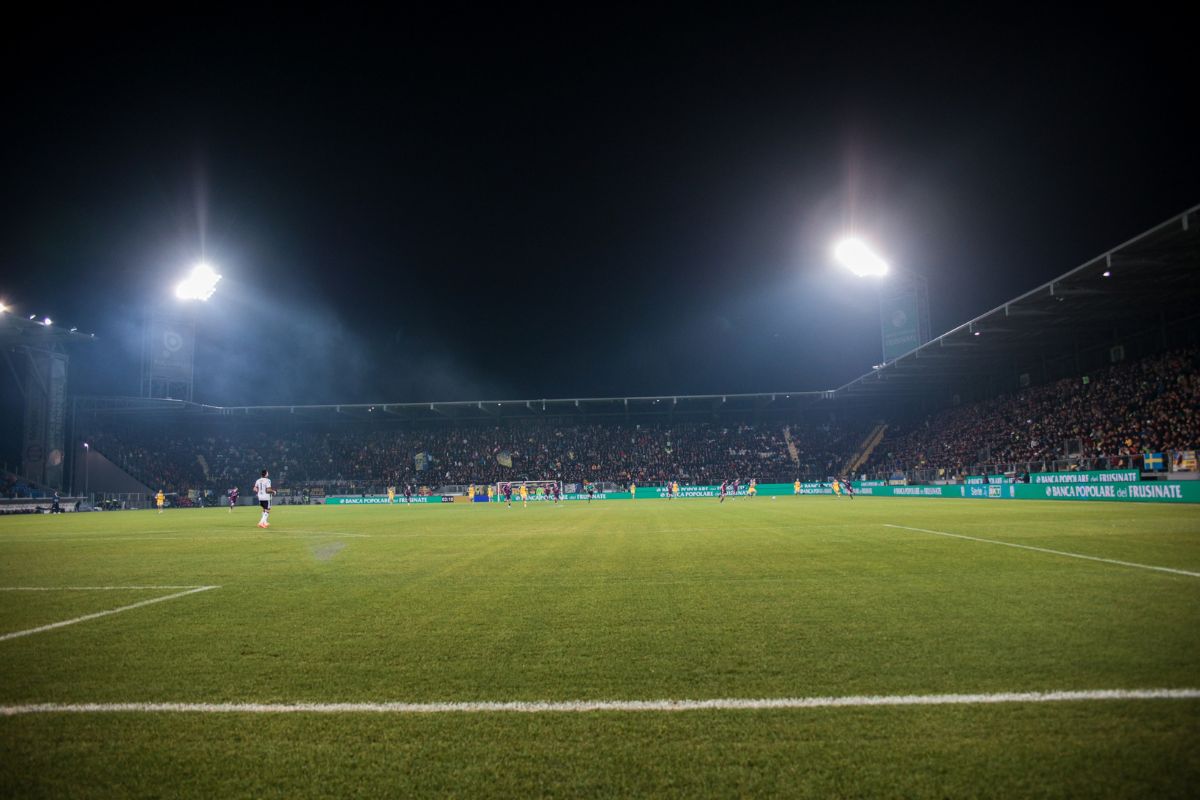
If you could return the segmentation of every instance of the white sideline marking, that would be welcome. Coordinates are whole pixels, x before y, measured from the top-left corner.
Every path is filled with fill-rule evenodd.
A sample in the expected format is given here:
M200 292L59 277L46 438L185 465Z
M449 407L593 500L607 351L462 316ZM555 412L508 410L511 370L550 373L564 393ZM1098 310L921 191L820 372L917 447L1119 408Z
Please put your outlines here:
M1123 700L1169 700L1200 699L1200 689L1107 690L921 695L740 699L734 698L699 700L550 701L406 703L400 702L364 703L127 703L35 704L0 706L0 716L55 713L227 713L266 714L302 713L379 713L402 714L483 713L569 713L607 711L628 712L672 712L706 710L760 710L890 706L921 706Z
M4 641L51 630L111 615L149 605L174 599L199 592L220 588L219 586L201 586L166 596L145 600L132 604L38 627L21 631L0 635L0 641Z
M71 586L49 587L0 587L0 591L98 591L121 590L157 590L180 589L198 589L203 587L196 585L130 585L126 586Z
M1182 575L1200 578L1200 573L1180 569L1136 563L1062 551L1028 545L1019 544L959 534L885 523L884 527L889 527L981 542L988 543L1081 559L1150 570Z
M229 534L212 534L161 536L144 535L140 536L105 536L28 538L22 539L0 538L0 543L40 543L119 541L183 541L220 542L250 540L263 540L286 541L291 534L301 534L290 538L312 538L346 536L370 539L372 535L340 532L311 533L292 531L254 533L248 532Z

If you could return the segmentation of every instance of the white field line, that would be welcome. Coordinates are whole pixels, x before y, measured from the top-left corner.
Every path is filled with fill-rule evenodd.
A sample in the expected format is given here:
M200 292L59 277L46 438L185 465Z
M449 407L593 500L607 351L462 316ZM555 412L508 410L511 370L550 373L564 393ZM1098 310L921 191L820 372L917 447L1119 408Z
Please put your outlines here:
M111 615L201 592L219 588L219 586L200 586L169 595L150 599L117 608L94 613L75 618L21 631L0 635L0 642L51 630Z
M222 542L248 540L265 540L284 541L289 538L317 538L347 536L361 538L371 538L372 535L341 532L317 533L310 533L294 531L281 531L273 533L264 532L256 533L210 534L163 536L106 536L30 538L22 539L0 538L0 543L38 543L124 541L207 541Z
M99 591L122 590L151 590L192 589L207 588L195 585L114 585L112 586L74 586L40 587L19 586L13 587L0 587L0 591L14 592L39 591Z
M452 713L530 713L629 712L671 712L717 710L764 710L899 706L927 706L1098 701L1157 700L1200 700L1200 689L1105 690L960 694L741 699L735 698L700 700L534 701L410 703L396 702L352 703L175 703L166 702L122 703L36 704L0 706L0 716L57 713L231 713L254 714L321 713L435 714Z
M999 545L1068 557L1117 565L1200 578L1200 573L1174 568L1150 565L1069 552L978 537L907 526L891 524L884 524L885 527L894 528Z

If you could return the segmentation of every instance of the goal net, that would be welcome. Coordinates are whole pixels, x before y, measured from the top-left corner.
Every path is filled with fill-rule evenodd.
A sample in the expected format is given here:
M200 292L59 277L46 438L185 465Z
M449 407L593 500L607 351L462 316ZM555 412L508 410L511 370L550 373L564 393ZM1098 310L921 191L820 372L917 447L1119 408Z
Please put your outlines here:
M496 484L496 497L503 497L503 489L505 485L511 486L514 498L519 498L521 485L526 487L529 500L552 500L555 486L559 488L561 493L560 481L528 480L526 481L514 481L500 482Z

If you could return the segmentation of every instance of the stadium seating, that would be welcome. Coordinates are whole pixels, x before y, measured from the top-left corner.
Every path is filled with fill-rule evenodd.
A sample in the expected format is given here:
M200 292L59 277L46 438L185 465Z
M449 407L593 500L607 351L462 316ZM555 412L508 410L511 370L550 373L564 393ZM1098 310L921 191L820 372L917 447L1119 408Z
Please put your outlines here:
M317 486L346 491L410 483L430 487L527 479L657 484L673 479L685 484L709 484L736 477L774 483L837 476L879 424L878 415L864 413L852 421L798 419L763 422L580 422L564 419L521 419L495 423L464 421L402 426L362 423L289 425L277 420L186 423L141 421L137 426L111 424L91 434L95 448L152 488L175 492L197 489L222 493L233 485L244 486L266 466L281 487ZM887 433L858 472L874 477L928 480L992 472L1139 466L1140 453L1192 449L1200 442L1200 349L1177 350L974 404L950 408L918 420L888 419Z
M1189 347L1133 362L1119 363L1094 374L1066 379L971 405L945 410L911 424L892 426L863 471L882 477L917 473L917 477L976 474L985 470L998 472L1064 469L1084 461L1098 468L1132 467L1141 453L1194 449L1200 440L1200 349Z
M711 423L576 423L529 419L500 426L462 423L417 427L326 426L284 431L210 426L202 432L142 424L135 428L114 428L93 434L94 447L151 487L171 492L202 488L219 492L245 483L265 465L280 485L354 488L412 483L434 486L490 483L510 479L559 479L570 482L587 480L650 485L672 480L693 484L752 477L764 482L790 482L797 478L824 478L841 470L845 454L859 444L869 426L789 422L796 460L785 443L784 423L759 424Z

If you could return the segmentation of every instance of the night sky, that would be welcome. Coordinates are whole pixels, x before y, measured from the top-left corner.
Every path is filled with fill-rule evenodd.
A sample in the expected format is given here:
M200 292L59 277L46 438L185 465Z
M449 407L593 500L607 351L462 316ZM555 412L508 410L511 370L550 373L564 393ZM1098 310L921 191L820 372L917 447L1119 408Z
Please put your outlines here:
M0 300L98 334L96 345L73 351L73 392L136 395L140 323L151 304L174 307L173 285L203 255L225 275L216 295L198 314L197 400L221 404L400 401L738 392L832 388L863 373L880 359L875 289L832 265L829 248L836 234L855 228L894 262L929 276L936 335L1200 202L1200 147L1186 116L1196 99L1193 31L1165 17L1138 23L1086 13L1060 24L1042 14L951 20L926 11L869 12L858 6L845 16L648 14L619 18L610 13L428 19L196 17L157 25L101 19L10 31L5 51Z

